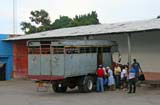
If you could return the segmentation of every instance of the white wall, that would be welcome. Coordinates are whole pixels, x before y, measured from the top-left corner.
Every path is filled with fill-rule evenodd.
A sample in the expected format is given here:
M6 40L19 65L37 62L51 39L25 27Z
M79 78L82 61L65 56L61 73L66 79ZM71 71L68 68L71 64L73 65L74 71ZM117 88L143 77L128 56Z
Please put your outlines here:
M136 58L139 62L141 65L142 69L146 72L160 72L160 31L150 31L146 32L132 33L131 40L132 58L132 59ZM115 34L113 35L108 35L94 36L94 39L106 39L116 41L119 45L119 49L122 56L122 64L126 64L128 61L128 49L127 38L127 34ZM115 54L113 58L117 58L117 54L116 56Z

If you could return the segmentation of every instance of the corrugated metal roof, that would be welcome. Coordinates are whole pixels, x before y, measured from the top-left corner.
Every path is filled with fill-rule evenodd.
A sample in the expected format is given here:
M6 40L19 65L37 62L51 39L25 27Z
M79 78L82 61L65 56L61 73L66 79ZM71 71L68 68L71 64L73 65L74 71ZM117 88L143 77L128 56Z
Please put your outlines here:
M21 36L12 38L5 39L8 40L18 40L29 39L46 38L59 37L76 36L91 35L106 34L115 33L130 32L143 31L147 30L160 29L160 19L151 19L149 20L138 21L126 22L120 23L104 24L92 25L76 27L65 28L53 30L37 33L26 35Z

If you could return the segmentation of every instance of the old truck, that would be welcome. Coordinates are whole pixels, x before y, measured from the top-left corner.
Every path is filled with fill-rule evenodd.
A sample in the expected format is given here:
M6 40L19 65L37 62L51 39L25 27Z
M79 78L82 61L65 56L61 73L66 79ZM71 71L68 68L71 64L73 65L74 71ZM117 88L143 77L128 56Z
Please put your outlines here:
M117 46L116 42L107 40L30 40L27 42L28 50L28 68L29 78L32 79L46 82L50 82L52 85L53 90L56 92L65 92L67 89L67 87L71 88L71 89L76 87L77 85L81 92L91 92L93 88L93 84L95 83L96 79L96 70L98 66L98 65L102 64L104 66L112 66L112 53L117 50Z

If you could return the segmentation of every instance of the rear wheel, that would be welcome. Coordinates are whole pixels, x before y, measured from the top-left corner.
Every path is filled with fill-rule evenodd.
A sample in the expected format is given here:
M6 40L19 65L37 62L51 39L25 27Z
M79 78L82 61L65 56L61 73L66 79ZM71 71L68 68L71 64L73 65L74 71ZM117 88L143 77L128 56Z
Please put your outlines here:
M78 86L80 91L83 92L91 92L93 89L93 78L90 76L86 76L80 80L79 86Z
M67 86L65 86L62 84L61 84L55 83L57 84L52 84L52 87L55 92L60 92L58 93L66 92L67 88Z

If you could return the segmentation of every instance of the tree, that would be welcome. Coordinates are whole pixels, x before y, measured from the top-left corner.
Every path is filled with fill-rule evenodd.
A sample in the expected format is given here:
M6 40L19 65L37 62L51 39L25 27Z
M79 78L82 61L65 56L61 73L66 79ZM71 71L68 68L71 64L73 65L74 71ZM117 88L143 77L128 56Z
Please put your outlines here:
M58 20L57 18L54 23L52 25L52 29L56 29L61 28L70 27L71 25L72 19L67 16L60 16Z
M22 28L21 29L26 33L24 34L36 33L37 32L37 28L29 23L25 22L22 22L21 24Z
M99 24L99 21L97 17L98 17L96 11L92 11L91 14L89 12L86 16L86 13L85 15L81 15L77 16L77 14L74 19L73 17L73 20L71 24L71 26L79 26L86 25L95 24Z
M51 29L51 22L49 16L49 14L44 10L36 11L38 10L34 11L31 11L31 17L28 18L31 20L31 23L26 22L22 22L21 24L22 28L21 29L27 34L33 33L37 32L46 31L50 29Z
M19 25L23 26L21 28L25 33L26 34L34 33L39 32L56 29L70 27L80 26L84 25L99 24L98 16L96 12L97 11L93 11L90 13L82 15L77 15L72 19L67 16L60 16L59 19L57 19L52 23L49 17L49 14L44 10L37 11L37 10L35 11L31 11L31 17L29 17L30 21L32 22L28 23L30 22L23 22Z

